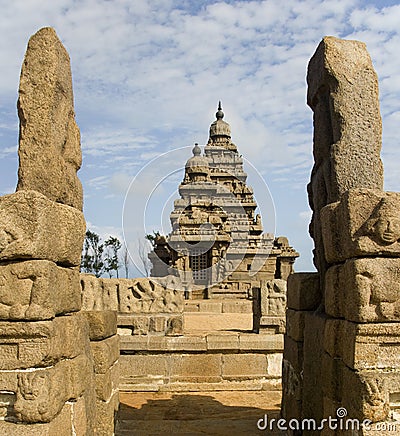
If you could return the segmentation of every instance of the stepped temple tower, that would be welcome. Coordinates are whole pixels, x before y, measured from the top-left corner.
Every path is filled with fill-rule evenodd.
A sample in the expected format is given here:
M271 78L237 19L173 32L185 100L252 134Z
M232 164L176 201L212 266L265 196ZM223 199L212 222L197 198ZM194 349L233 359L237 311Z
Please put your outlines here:
M255 213L257 208L252 188L246 184L247 175L243 168L243 159L239 154L236 146L231 140L230 125L223 120L224 114L219 103L216 119L210 126L208 143L204 146L204 155L197 143L193 149L193 156L186 162L184 179L179 187L180 198L174 202L174 208L170 216L172 231L167 237L161 236L156 238L154 251L148 254L153 266L151 276L162 277L170 274L179 276L186 289L188 298L249 298L254 287L260 288L261 282L276 279L286 280L292 270L292 266L298 254L289 244L286 237L275 238L271 233L264 233L260 215Z

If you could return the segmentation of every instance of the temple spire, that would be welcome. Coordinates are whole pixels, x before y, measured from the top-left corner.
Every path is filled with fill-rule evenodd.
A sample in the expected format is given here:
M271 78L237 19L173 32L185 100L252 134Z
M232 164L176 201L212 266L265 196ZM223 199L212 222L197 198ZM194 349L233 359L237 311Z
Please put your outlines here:
M222 119L223 119L224 115L224 111L223 113L222 108L221 101L219 101L218 108L218 112L217 110L216 116L217 120Z

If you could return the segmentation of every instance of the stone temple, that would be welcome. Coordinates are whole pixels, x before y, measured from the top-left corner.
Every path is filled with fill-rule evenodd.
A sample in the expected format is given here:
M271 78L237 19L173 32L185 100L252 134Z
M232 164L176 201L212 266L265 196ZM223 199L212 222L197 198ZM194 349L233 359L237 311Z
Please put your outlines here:
M18 186L16 192L0 197L0 436L101 436L139 434L256 434L256 427L270 435L389 436L400 433L400 193L383 191L383 169L380 156L382 127L379 106L378 79L364 43L325 36L308 65L308 103L314 113L314 165L307 191L313 215L309 231L314 241L314 262L318 272L293 273L292 264L298 255L285 238L265 235L251 188L247 184L243 165L220 106L203 153L197 144L186 165L184 179L179 188L180 195L171 214L172 232L157 238L153 254L153 278L100 278L78 271L86 225L82 207L82 187L77 174L81 163L80 136L74 113L70 57L53 29L43 28L30 38L21 72L18 107L20 121ZM248 392L256 393L258 407L243 407ZM240 407L224 407L226 399L233 398L240 397ZM214 391L225 394L224 404L210 398ZM156 395L143 405L143 393ZM221 418L212 428L209 418ZM262 403L261 398L270 398L268 405ZM132 398L141 409L131 406Z
M275 238L271 233L264 233L260 214L256 214L257 204L251 187L246 183L247 175L243 167L243 159L239 153L236 145L232 142L230 125L225 120L220 101L215 119L209 130L209 139L202 152L197 142L193 149L193 156L186 161L184 178L179 187L180 198L175 201L170 217L172 231L167 237L161 236L157 238L154 250L149 256L153 266L151 276L162 277L169 274L178 275L187 292L187 297L200 299L215 298L247 298L251 296L253 288L260 288L261 282L276 279L286 279L292 272L292 266L298 254L289 244L286 237Z

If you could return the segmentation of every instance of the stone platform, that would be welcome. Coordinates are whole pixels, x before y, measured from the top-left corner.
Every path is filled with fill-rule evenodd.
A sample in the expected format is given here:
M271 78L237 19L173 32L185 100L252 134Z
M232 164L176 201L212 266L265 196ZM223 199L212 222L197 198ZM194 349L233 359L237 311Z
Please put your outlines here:
M120 367L121 371L120 390L129 392L138 391L158 391L162 392L183 391L250 390L280 389L281 383L281 363L283 347L283 335L256 334L244 332L227 331L223 332L213 331L174 337L160 336L121 336L120 348L121 346Z

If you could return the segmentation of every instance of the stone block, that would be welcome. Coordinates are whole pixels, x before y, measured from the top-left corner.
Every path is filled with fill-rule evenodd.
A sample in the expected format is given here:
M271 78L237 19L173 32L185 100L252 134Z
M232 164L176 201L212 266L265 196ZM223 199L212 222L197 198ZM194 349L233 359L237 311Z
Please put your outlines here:
M51 436L55 435L62 436L71 436L73 433L73 421L71 415L71 404L65 404L60 413L49 423L40 423L32 424L11 422L4 420L0 420L0 434L7 436Z
M16 322L0 321L0 355L3 357L0 360L0 370L11 370L50 366L55 364L62 359L71 359L85 352L85 348L88 344L88 330L86 321L81 312L73 315L57 317L50 321L24 322Z
M400 193L388 192L366 189L351 189L343 195L340 201L324 207L321 213L321 219L324 249L327 262L332 263L342 262L352 258L370 256L383 256L400 257L400 220L397 215L400 207Z
M374 422L389 421L391 412L390 399L395 395L400 395L400 374L395 371L389 370L354 371L343 365L343 388L341 400L342 406L346 408L349 416L361 420L368 419Z
M58 415L68 400L75 400L82 396L83 392L90 387L92 378L93 368L91 359L85 355L81 355L73 359L63 360L53 366L45 368L31 369L27 371L16 370L14 371L0 371L0 380L1 390L16 394L15 401L13 407L12 413L19 422L31 423L50 422Z
M268 376L268 363L267 356L263 354L247 353L239 354L228 354L222 356L222 377L225 379L250 379L256 377L260 378Z
M340 357L349 368L359 371L362 370L385 369L399 370L400 364L398 357L400 353L400 340L399 323L365 324L358 324L342 320L328 320L325 325L324 342L324 349L333 357Z
M327 352L322 352L321 357L321 387L323 394L327 397L340 402L341 398L343 394L343 378L342 373L344 365L341 359L336 357L331 357Z
M184 305L184 291L167 288L167 284L162 283L161 279L155 278L139 278L137 279L117 279L118 290L119 312L124 313L148 314L165 313L182 313ZM109 279L103 279L103 286L106 284Z
M81 254L86 228L83 213L74 208L50 200L43 195L35 191L21 191L0 197L0 261L30 259L49 260L64 266L80 266Z
M295 371L299 373L303 371L303 358L304 360L303 342L297 342L286 334L284 337L284 359L290 363L291 367L293 367Z
M221 381L221 354L185 354L175 355L175 354L171 356L170 365L170 377L171 382L208 382L212 383Z
M82 313L86 318L88 322L89 328L89 334L90 340L101 340L112 336L117 333L117 312L113 311L83 311Z
M78 270L74 268L65 268L59 267L52 262L41 260L31 260L22 262L0 265L0 319L7 320L44 320L54 318L55 315L78 311L81 307L81 301Z
M237 351L239 348L239 334L237 333L229 332L225 333L224 331L220 333L210 333L206 335L207 349L210 350L228 350Z
M101 282L102 279L96 277L92 274L80 273L80 280L82 296L82 310L87 311L101 311L105 310L103 302L103 292Z
M149 334L150 318L149 316L142 316L134 315L132 318L132 328L133 326L132 333L134 335L145 335Z
M167 319L166 317L161 315L162 316L151 316L149 319L149 333L165 333L167 323Z
M291 309L286 310L286 334L293 339L298 342L302 342L304 337L304 324L305 312Z
M282 353L274 353L272 354L267 354L267 370L268 376L281 378L282 376Z
M75 119L73 100L72 80L69 56L53 28L47 27L41 29L30 38L21 71L18 104L18 114L20 119L19 152L18 191L30 189L40 192L55 202L66 204L82 211L83 201L82 186L77 176L82 160L80 144L80 134Z
M115 434L115 424L116 414L118 410L119 404L119 394L116 390L108 402L100 401L101 400L96 401L96 415L95 434L99 436L109 436Z
M308 87L307 102L314 112L314 146L313 151L316 167L325 167L325 190L326 204L336 201L349 189L359 187L383 189L383 169L380 157L382 128L379 107L378 79L368 52L364 43L352 40L344 40L327 35L322 40L308 65L307 80ZM322 164L329 160L329 165ZM314 202L319 201L314 197Z
M120 349L121 353L127 351L144 351L148 350L148 342L150 338L149 336L134 336L122 335L122 337L119 333L120 337Z
M100 341L92 341L90 344L93 356L95 374L102 374L106 373L113 364L118 360L120 352L119 343L119 336L116 335Z
M123 279L109 278L101 278L101 288L102 306L103 310L118 311L122 311L119 303L121 296L121 289L123 285Z
M347 260L343 265L333 266L327 270L325 284L325 301L326 313L335 317L342 317L353 322L381 322L400 321L400 286L399 282L400 272L400 259L392 258L363 258Z
M260 297L261 311L261 316L284 316L286 309L286 281L279 279L273 279L261 283Z
M323 397L321 389L315 389L316 386L321 386L322 382L322 364L323 344L325 323L327 318L324 314L316 313L305 313L305 321L303 353L304 358L303 363L303 395L302 404L304 416L313 416L317 421L323 419Z
M258 330L262 335L269 334L276 334L285 333L286 327L286 316L261 316L258 323Z
M252 305L252 301L246 300L239 301L241 300L237 301L223 301L222 304L222 313L252 313L253 311Z
M254 350L262 350L266 352L275 352L282 353L283 349L283 334L263 334L243 333L239 333L239 348L240 352L246 351L248 352Z
M171 316L167 318L167 324L166 335L171 336L176 336L183 335L184 331L183 324L184 326L183 315L178 315L176 316Z
M103 401L108 402L115 391L118 390L120 373L119 362L117 361L114 365L103 374L95 374L95 381L96 399Z
M140 377L147 376L155 380L158 378L166 378L169 374L169 370L170 356L159 354L128 354L126 355L121 355L119 359L121 381L126 380L133 380Z
M199 311L202 312L221 313L222 313L222 302L216 301L204 300L206 301L201 301L199 304Z
M302 420L302 373L295 370L289 361L283 358L282 375L282 398L281 409L282 417L288 421L292 419Z
M295 273L288 276L287 287L287 307L291 309L305 311L311 311L317 309L321 301L320 277L318 273Z

